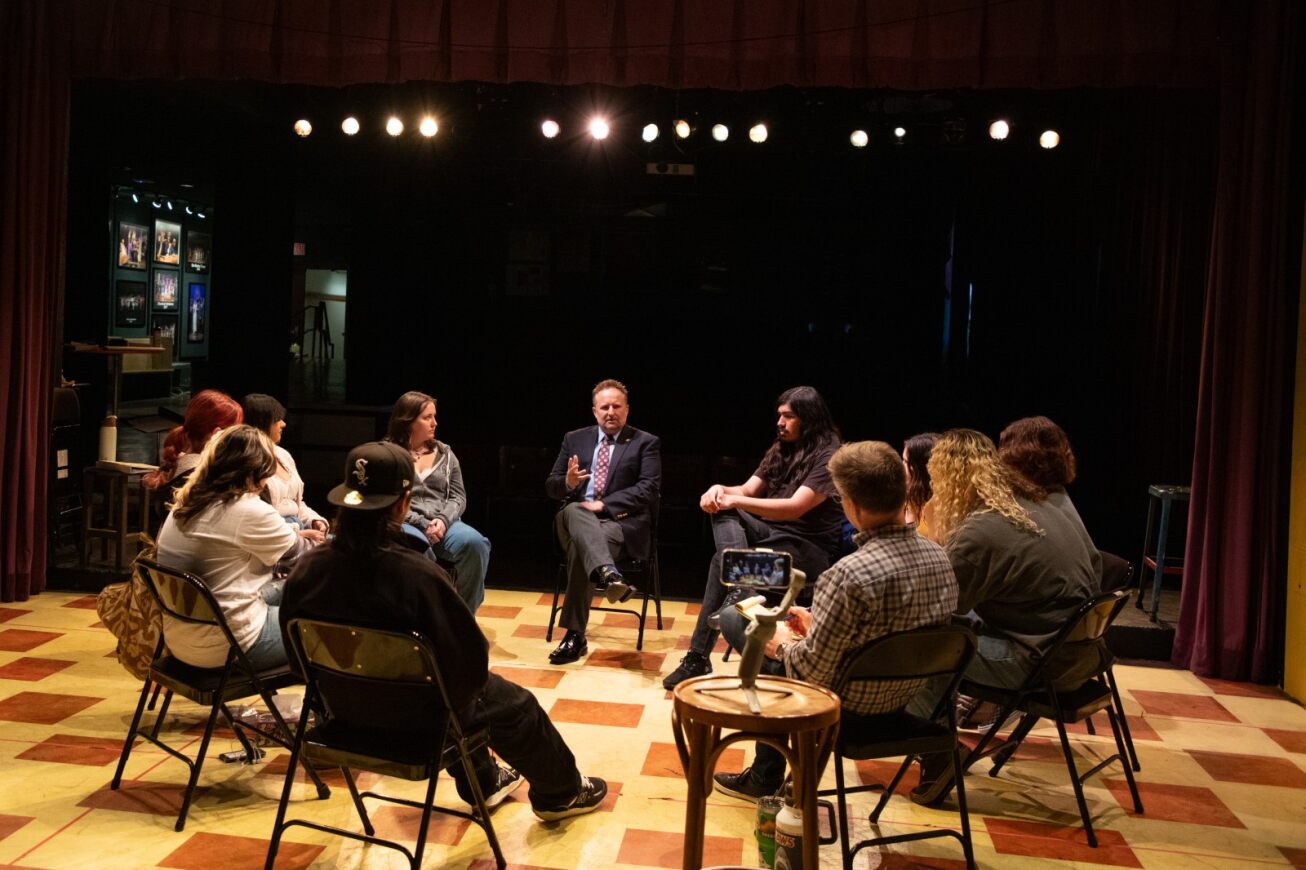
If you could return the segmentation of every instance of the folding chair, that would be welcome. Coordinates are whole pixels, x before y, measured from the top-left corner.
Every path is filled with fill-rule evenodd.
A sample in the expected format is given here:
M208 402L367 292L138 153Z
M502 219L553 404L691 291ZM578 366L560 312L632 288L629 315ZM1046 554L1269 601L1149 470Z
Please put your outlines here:
M998 726L983 735L966 762L967 769L982 757L994 756L990 776L996 776L1040 718L1047 718L1055 723L1088 841L1095 848L1097 844L1082 786L1083 782L1117 760L1121 763L1133 801L1135 813L1144 812L1118 718L1123 718L1108 656L1097 674L1071 690L1057 689L1051 667L1063 650L1098 644L1107 629L1129 598L1129 591L1117 589L1086 601L1065 624L1020 688L1014 690L989 686L964 680L960 688L962 693L996 704L1000 709L996 722L1005 722L1015 711L1023 714L1021 720L1005 740L995 746L989 746L998 732ZM1064 724L1079 722L1102 710L1106 710L1118 750L1081 775L1078 770Z
M635 585L641 598L640 610L624 607L592 606L590 610L623 613L635 615L639 624L636 647L637 651L642 649L648 607L651 595L655 608L657 629L661 631L663 627L661 610L660 567L658 556L658 504L653 506L650 542L650 556L648 560L624 559L616 564L626 581ZM562 606L560 602L567 586L567 562L564 554L555 567L555 585L546 637L546 641L552 641L554 627Z
M397 850L407 857L413 870L420 868L432 811L467 819L484 829L499 870L506 865L469 755L489 742L485 728L467 733L450 703L441 672L428 639L415 632L397 632L301 618L290 620L287 637L308 688L294 741L265 867L272 869L284 830L297 825ZM302 759L310 772L314 764L340 767L365 833L301 819L285 819L296 767ZM378 837L362 801L369 797L422 810L416 845L411 853L403 844ZM357 790L351 767L412 781L428 781L424 802ZM433 804L439 771L460 762L473 792L475 813L469 813ZM316 726L308 727L310 710L318 717Z
M246 731L290 749L290 730L271 698L277 689L302 682L287 665L260 671L253 669L231 632L221 608L204 582L196 575L170 568L143 556L136 558L137 571L165 614L185 623L210 625L222 632L228 643L227 661L219 668L199 668L164 654L165 638L161 633L150 669L143 683L138 702L110 788L118 789L136 737L144 738L188 766L190 773L175 828L179 832L184 829L187 814L220 711L226 717L250 764L260 759L263 753L249 742ZM174 693L210 709L197 755L192 759L160 740L159 733ZM274 728L269 731L233 716L227 702L258 695L274 719ZM168 691L149 731L140 726L152 685ZM310 771L319 798L329 798L329 789Z
M868 716L843 710L834 757L836 789L817 792L821 796L837 795L839 835L844 869L851 870L856 854L864 848L942 837L952 837L961 842L968 869L975 867L961 762L958 749L954 695L963 672L975 652L976 639L968 627L952 625L914 629L875 639L850 656L833 689L842 697L854 686L863 683L919 683L937 677L949 677L949 683L930 721L902 711ZM924 754L948 753L952 759L962 830L942 829L864 839L850 849L846 796L853 793L883 789L883 794L868 818L874 825L914 759ZM889 785L874 784L846 787L842 762L845 758L863 760L906 756Z

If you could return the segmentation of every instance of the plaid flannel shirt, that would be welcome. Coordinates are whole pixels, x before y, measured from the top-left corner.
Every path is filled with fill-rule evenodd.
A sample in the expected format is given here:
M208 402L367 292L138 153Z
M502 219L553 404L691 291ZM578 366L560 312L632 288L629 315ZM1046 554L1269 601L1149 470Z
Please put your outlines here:
M786 644L783 653L788 675L826 687L833 687L849 655L877 637L904 630L947 623L958 604L958 586L949 559L942 548L918 534L914 525L893 524L857 534L854 539L857 549L822 574L815 588L809 635ZM925 681L855 684L841 700L845 708L855 713L868 714L896 711L906 705L923 686Z

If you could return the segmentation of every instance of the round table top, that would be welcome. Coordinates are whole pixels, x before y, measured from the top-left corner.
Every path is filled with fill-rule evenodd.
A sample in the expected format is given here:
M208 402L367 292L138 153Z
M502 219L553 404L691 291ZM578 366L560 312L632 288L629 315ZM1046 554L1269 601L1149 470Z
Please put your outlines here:
M779 676L758 676L756 682L762 713L754 713L750 710L737 676L709 675L683 681L674 689L674 703L683 718L696 722L732 729L772 733L785 733L823 728L835 724L839 720L840 701L835 693L813 684Z

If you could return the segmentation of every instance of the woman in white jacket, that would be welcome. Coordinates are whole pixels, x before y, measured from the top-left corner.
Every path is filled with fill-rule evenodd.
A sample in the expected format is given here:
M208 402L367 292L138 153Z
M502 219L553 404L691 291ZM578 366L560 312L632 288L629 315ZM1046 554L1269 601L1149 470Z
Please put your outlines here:
M279 514L289 523L297 528L317 532L311 539L320 542L329 527L329 522L304 501L304 485L291 454L279 444L286 425L286 409L277 399L269 395L255 393L246 395L242 402L244 422L266 433L272 442L277 464L276 472L266 482L270 502Z

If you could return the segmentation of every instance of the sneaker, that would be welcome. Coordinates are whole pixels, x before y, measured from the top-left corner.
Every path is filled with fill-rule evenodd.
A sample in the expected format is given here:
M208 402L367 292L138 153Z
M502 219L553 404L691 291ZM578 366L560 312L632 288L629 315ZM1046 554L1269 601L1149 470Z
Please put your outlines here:
M678 667L664 678L663 685L665 689L672 690L681 682L690 678L710 674L712 670L709 658L693 651L689 651L682 659Z
M911 801L917 804L935 808L944 802L955 783L955 779L950 753L933 753L920 757L920 783L910 794ZM969 750L963 747L961 751L961 765L965 766Z
M751 766L738 773L718 773L714 775L714 787L716 791L743 800L755 802L761 797L775 794L779 788L769 786L759 781L753 776Z
M496 780L493 786L485 786L482 790L487 809L493 809L505 801L509 795L519 787L525 780L524 776L510 766L497 764ZM471 806L475 806L475 801L463 778L459 777L455 781L456 790L463 801Z
M533 806L533 812L543 821L555 821L596 811L608 793L607 783L602 778L582 776L580 789L577 795L565 804L551 807Z
M484 796L485 804L488 809L493 809L502 803L525 781L525 777L511 766L498 765L497 780L494 790L486 792Z

